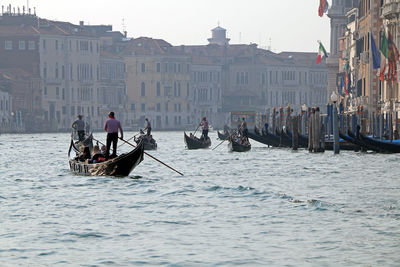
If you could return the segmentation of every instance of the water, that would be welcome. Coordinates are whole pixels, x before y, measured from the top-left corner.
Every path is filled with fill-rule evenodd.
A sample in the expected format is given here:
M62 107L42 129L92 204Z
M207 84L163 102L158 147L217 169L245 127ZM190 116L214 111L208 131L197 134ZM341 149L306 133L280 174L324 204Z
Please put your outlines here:
M182 132L154 132L159 146L158 151L150 153L186 175L182 177L148 157L127 178L87 177L73 175L69 172L66 153L69 143L69 134L0 135L0 175L2 179L0 190L0 252L1 266L125 266L130 265L207 266L255 265L274 266L325 265L329 266L346 265L398 266L400 262L400 202L399 155L383 155L367 153L342 152L338 156L329 151L323 154L311 154L305 151L292 152L286 149L272 149L252 141L252 151L245 153L229 153L225 143L215 150L187 151L184 147ZM214 146L218 144L215 133L210 133ZM119 150L126 151L131 149L124 144ZM96 134L99 139L104 140L105 134ZM134 133L124 133L128 139Z

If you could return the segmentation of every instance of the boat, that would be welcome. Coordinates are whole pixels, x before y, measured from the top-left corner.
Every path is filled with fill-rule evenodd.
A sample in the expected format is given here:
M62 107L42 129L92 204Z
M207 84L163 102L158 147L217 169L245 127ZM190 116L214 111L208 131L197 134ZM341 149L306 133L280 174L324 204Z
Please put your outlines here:
M380 140L365 136L366 135L360 134L359 135L361 140L368 145L373 146L379 149L379 152L394 153L400 153L400 145L392 142Z
M251 145L249 141L247 140L246 144L241 144L240 141L240 137L232 136L229 138L229 142L228 146L231 151L238 152L245 152L250 150L251 149Z
M219 131L217 131L218 137L220 140L225 140L229 138L229 134L225 133L226 132L222 133Z
M95 176L117 176L119 177L128 176L133 169L143 161L144 147L144 143L140 142L135 148L128 153L124 153L112 159L103 162L97 163L89 163L80 161L75 157L71 158L71 152L74 151L78 154L79 150L75 145L74 141L72 139L68 153L70 172L80 175Z
M150 150L156 150L157 148L157 142L153 138L151 139L155 141L154 142L150 142L148 138L147 139L145 135L143 135L138 138L135 137L134 139L137 144L142 140L144 141L144 149L145 151Z
M184 134L184 140L187 148L190 149L198 149L207 148L211 146L211 141L209 137L205 141L201 141L201 140L195 137L196 138L192 138L187 135L185 131Z
M248 133L248 137L256 141L269 146L278 147L280 146L280 137L270 133L266 133L260 134L258 131L254 130L249 130Z
M280 139L280 146L287 147L292 147L292 140L290 136L289 136L282 130L278 131L280 130L276 129L276 134Z

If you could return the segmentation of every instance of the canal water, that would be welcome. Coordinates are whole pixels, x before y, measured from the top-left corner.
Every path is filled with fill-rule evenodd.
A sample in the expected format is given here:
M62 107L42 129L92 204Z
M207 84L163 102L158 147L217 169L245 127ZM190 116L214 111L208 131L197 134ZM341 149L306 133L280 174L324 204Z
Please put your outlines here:
M293 152L287 149L269 148L252 140L252 150L246 153L233 153L228 151L227 144L223 144L214 151L210 149L191 151L185 149L182 132L153 132L158 142L158 150L148 152L186 175L182 177L148 157L127 178L73 176L69 171L67 156L70 134L0 135L0 142L0 252L1 266L120 266L143 265L188 266L230 266L238 264L264 266L339 266L395 266L400 264L400 200L399 155L345 152L335 155L330 151L323 154L312 154L304 150ZM210 133L214 147L219 143L215 133ZM104 140L105 136L102 132L94 137ZM128 151L129 147L125 144L119 150ZM126 139L135 134L126 132Z

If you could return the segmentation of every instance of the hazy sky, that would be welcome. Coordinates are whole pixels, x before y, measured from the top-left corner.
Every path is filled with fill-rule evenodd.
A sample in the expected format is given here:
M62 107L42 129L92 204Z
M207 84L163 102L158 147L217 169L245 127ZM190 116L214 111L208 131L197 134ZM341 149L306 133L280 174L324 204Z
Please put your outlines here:
M322 19L317 15L319 0L198 0L77 0L29 0L29 7L36 7L37 15L44 18L60 20L78 24L81 20L90 25L101 24L112 24L114 30L123 31L123 21L129 37L137 37L144 36L164 39L174 45L187 44L207 44L207 39L211 34L211 29L217 26L218 21L221 27L227 29L227 36L231 39L231 43L256 43L263 47L269 46L271 37L272 51L300 51L317 52L318 47L317 40L321 40L327 50L329 50L330 23L325 14ZM28 0L0 0L1 5L26 6Z

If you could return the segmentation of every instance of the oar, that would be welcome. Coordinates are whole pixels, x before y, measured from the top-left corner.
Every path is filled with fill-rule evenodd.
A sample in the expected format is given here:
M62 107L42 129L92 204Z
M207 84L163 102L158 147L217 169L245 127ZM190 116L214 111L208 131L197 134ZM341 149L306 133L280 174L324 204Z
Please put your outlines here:
M227 140L229 139L229 137L225 139L221 142L215 147L211 150L214 150Z
M200 126L200 124L199 124L195 131L193 135L194 136Z
M129 141L133 138L137 136L138 134L142 134L140 132L138 133L127 140L128 141ZM126 143L122 143L122 144L117 147L119 148Z
M153 156L145 152L143 153L145 154L153 159L167 167L176 172L182 176L184 176L184 174L176 170L165 163L161 161ZM136 146L125 140L121 138L118 139L120 139L126 143L132 146L132 147L136 147Z

